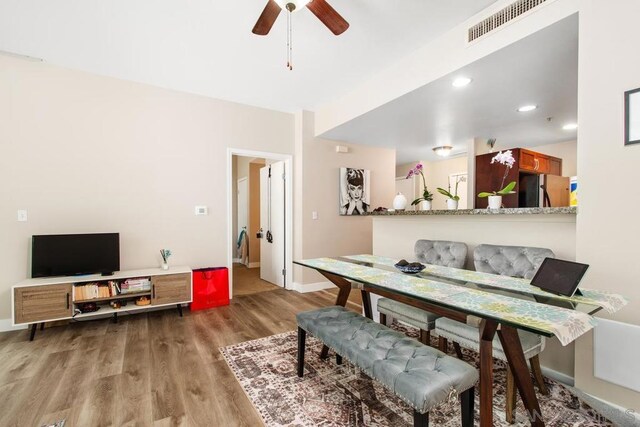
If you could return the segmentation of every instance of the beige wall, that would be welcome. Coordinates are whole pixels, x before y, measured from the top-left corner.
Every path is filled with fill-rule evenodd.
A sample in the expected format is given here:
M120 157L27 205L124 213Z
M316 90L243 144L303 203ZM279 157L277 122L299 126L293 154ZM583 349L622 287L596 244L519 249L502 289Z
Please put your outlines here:
M305 258L363 253L372 253L372 230L370 217L348 216L340 216L338 207L339 181L339 167L367 168L371 173L371 207L390 206L395 193L395 150L351 144L317 138L313 137L314 121L314 113L305 112L296 117L303 121L298 128L302 154L304 175L295 195L303 200L299 217L300 222L295 228L301 230L297 237L302 239L302 252L299 256ZM310 270L297 267L294 279L298 284L309 284L327 281L322 276ZM335 148L337 144L349 146L349 153L336 153ZM312 211L318 212L318 220L312 220Z
M633 47L640 44L640 34L637 30L637 18L640 14L640 3L636 0L620 0L610 1L582 0L580 13L579 78L578 93L579 133L578 137L579 211L577 226L577 256L580 261L592 264L583 286L625 294L631 302L627 307L611 317L616 320L640 326L640 287L637 283L640 272L637 240L640 235L640 222L637 215L640 205L637 186L640 181L640 145L624 147L623 143L624 115L624 91L640 87L640 58ZM593 378L592 333L576 342L576 386L603 399L640 412L640 393ZM619 201L623 208L612 208ZM627 369L638 369L637 365Z
M226 265L229 246L226 242L228 220L225 206L227 198L227 147L294 154L294 115L286 114L69 70L41 63L0 56L0 156L0 261L0 319L10 318L10 286L29 276L29 241L32 234L102 232L119 232L121 236L121 269L159 266L159 248L169 248L174 252L170 264L197 267ZM29 222L16 222L16 209L28 209ZM194 216L195 205L208 205L209 216Z
M466 268L473 269L472 253L475 246L484 243L491 244L514 245L545 247L552 249L559 258L575 260L576 216L568 215L485 216L444 216L402 217L376 217L373 221L373 254L398 258L415 259L413 249L416 239L448 240L466 242L469 246L469 253ZM563 348L555 338L547 340L547 348L541 355L541 362L543 366L572 377L574 370L574 348L573 343Z

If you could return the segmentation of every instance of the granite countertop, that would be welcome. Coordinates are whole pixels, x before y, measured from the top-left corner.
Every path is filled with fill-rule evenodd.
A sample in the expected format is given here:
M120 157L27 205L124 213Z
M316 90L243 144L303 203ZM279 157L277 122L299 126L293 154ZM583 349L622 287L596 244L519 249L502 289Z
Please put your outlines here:
M412 208L408 210L400 211L370 212L365 215L372 216L409 216L432 215L539 215L562 214L573 215L577 214L577 207L553 207L549 208L513 208L491 209L471 209L449 210L439 210L417 211Z

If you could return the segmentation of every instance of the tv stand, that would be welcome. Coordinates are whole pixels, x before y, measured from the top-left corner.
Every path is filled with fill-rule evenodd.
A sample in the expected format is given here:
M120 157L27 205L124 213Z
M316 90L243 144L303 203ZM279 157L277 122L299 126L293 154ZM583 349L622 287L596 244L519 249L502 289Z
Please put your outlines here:
M111 316L115 323L118 319L118 314L126 313L143 312L148 309L177 307L178 313L182 317L182 305L192 303L192 276L191 267L172 267L169 271L158 268L115 272L107 279L101 274L91 275L28 279L12 287L12 317L14 326L23 325L30 325L30 340L34 339L38 324L43 331L45 322ZM81 296L76 287L96 283L104 284L111 282L122 283L127 279L148 278L151 284L150 288L107 296L87 298ZM95 312L76 313L76 309L85 303L97 303L101 308ZM136 305L135 301L141 297L147 297L151 302L146 305ZM109 304L115 300L128 303L118 308L113 307Z

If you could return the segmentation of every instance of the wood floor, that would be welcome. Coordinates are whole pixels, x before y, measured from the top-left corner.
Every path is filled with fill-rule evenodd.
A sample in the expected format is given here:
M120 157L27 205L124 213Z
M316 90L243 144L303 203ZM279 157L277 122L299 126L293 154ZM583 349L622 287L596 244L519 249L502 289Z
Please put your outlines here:
M280 288L276 285L260 279L260 268L248 268L244 265L239 263L233 263L233 294L236 296L248 295L278 289Z
M326 291L305 294L280 289L233 298L230 306L195 312L185 309L183 318L178 317L176 309L120 317L118 325L105 320L76 323L38 331L35 341L29 343L27 331L0 333L0 426L36 427L65 418L68 426L174 426L261 426L261 420L218 351L219 347L293 330L297 312L333 304L336 292ZM358 311L357 303L351 302L350 307ZM359 295L352 291L355 302Z

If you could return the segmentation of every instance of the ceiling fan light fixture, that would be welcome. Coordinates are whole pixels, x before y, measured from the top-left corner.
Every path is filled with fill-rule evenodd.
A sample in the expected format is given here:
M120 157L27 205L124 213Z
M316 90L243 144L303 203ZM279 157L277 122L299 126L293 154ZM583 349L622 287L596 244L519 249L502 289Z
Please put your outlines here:
M442 146L434 147L433 150L435 154L441 157L446 157L450 155L452 150L453 150L453 147L448 145L444 145Z

